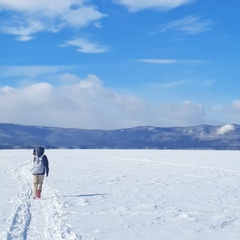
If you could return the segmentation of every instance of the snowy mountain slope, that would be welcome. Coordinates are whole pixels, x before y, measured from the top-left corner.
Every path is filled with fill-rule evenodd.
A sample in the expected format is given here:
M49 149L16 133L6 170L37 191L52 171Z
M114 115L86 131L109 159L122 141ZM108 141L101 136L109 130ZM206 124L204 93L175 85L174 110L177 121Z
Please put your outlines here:
M25 126L12 124L0 124L0 149L12 149L33 148L40 145L44 146L46 148L54 148L87 149L169 149L213 149L240 150L240 126L238 125L229 124L221 126L216 126L202 125L190 127L181 127L161 128L148 126L114 130L93 130L73 129L46 127Z
M0 155L1 168L0 183L1 194L0 213L0 239L7 240L17 239L34 240L42 239L47 240L54 239L113 240L157 240L161 239L174 240L210 240L214 239L223 240L239 240L240 228L240 153L236 151L228 151L144 150L49 150L45 151L50 161L50 176L45 179L42 200L31 200L31 178L29 160L31 156L31 151L25 150L1 150Z
M219 127L219 130L218 128L217 132L219 135L227 134L227 133L235 130L235 126L231 124L226 124L226 125Z

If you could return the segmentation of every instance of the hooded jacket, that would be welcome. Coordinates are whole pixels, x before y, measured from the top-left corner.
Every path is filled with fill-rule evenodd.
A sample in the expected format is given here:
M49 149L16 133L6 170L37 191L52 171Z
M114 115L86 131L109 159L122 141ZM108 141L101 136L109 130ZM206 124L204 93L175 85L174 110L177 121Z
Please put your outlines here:
M42 173L34 174L32 175L45 175L46 173L46 177L48 176L49 172L49 164L48 159L46 155L44 155L44 148L42 147L38 147L36 150L33 161L33 165L35 160L36 161L39 158L41 158L43 162L44 168Z

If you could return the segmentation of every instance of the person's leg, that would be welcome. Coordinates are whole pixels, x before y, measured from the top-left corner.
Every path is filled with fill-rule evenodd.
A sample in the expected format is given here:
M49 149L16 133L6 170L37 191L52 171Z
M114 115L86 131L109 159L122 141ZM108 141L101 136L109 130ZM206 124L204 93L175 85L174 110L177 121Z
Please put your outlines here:
M35 199L37 197L37 193L38 181L38 175L33 175L33 198Z
M43 183L44 177L44 175L38 175L38 181L37 190L40 190L41 192Z
M40 198L41 196L42 187L44 178L44 175L38 175L38 179L37 192L37 197Z

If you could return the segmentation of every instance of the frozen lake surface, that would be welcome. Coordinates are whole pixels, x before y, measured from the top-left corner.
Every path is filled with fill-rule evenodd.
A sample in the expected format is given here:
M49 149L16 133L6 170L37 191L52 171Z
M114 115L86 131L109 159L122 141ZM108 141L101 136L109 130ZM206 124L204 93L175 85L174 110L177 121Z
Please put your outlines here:
M90 240L194 240L238 240L240 235L240 152L236 151L158 150L46 150L50 165L50 174L44 181L42 196L40 200L32 200L32 181L31 170L32 150L0 150L0 189L1 193L0 210L0 240L26 239L31 240L58 240L62 239L71 240L77 239Z

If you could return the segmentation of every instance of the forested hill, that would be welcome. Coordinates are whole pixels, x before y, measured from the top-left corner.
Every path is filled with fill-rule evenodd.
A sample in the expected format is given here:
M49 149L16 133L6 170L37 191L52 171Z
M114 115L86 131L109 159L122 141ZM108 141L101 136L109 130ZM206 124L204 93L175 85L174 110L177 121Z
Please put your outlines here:
M88 130L72 128L45 127L37 126L27 126L14 124L0 123L0 149L12 149L33 148L40 145L46 148L94 149L215 149L240 150L240 125L229 124L221 126L202 125L189 127L167 127L167 128L147 126L123 129L111 130Z

